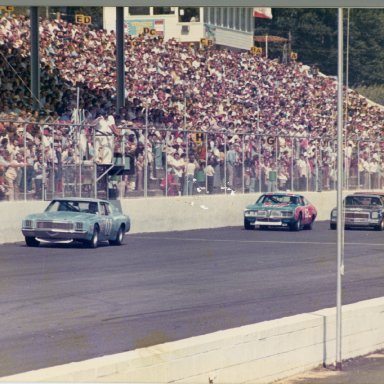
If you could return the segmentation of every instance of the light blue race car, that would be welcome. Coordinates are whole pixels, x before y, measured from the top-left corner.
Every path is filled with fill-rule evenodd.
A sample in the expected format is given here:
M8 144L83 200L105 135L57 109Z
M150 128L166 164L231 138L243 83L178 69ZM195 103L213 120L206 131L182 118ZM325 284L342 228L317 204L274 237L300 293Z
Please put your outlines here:
M83 242L92 248L96 248L101 241L107 241L112 245L121 245L125 235L130 229L130 217L122 213L120 208L109 201L100 199L80 198L55 198L50 203L43 213L30 214L22 221L22 230L27 246L36 247L41 243L69 243L75 241Z

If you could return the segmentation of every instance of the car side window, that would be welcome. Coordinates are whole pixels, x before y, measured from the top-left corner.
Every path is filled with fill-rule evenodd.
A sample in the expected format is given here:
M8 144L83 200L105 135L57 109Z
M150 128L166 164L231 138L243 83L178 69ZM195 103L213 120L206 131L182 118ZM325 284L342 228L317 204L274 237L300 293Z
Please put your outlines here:
M104 203L101 203L101 214L107 216L110 214L110 210L108 205Z
M97 203L93 202L92 201L89 205L88 211L91 213L96 214L98 211Z

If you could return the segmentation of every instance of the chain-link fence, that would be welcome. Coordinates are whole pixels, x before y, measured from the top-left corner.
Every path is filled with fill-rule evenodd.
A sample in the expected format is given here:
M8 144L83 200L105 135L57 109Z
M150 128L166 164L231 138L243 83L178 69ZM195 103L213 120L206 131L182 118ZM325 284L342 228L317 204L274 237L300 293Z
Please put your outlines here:
M313 137L309 134L302 136L260 135L239 129L235 132L219 129L209 132L178 129L160 129L146 125L137 127L124 122L112 131L103 128L102 124L45 123L40 125L28 122L12 122L15 126L15 135L1 138L0 153L0 200L50 199L55 196L99 197L110 199L135 197L192 195L201 194L225 194L274 191L319 191L336 189L337 145L333 137ZM382 141L349 140L344 143L344 173L343 188L348 189L379 189L383 187L383 170Z

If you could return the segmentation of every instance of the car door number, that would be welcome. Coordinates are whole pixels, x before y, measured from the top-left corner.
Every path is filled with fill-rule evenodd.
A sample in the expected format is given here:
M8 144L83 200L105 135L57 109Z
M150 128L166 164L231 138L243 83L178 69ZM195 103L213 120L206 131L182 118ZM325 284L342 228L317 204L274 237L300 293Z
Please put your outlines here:
M102 224L103 226L103 231L105 235L105 236L109 236L111 232L112 226L112 219L105 219Z

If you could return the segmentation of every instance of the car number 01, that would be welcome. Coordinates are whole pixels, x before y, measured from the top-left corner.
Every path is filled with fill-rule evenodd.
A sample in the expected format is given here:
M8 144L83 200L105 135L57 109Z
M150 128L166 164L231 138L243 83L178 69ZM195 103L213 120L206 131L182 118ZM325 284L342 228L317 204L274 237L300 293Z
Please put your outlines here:
M304 210L304 218L306 219L310 217L310 215L308 207L305 207Z
M109 236L111 232L112 226L112 219L106 219L103 223L104 228L104 232L106 236Z

